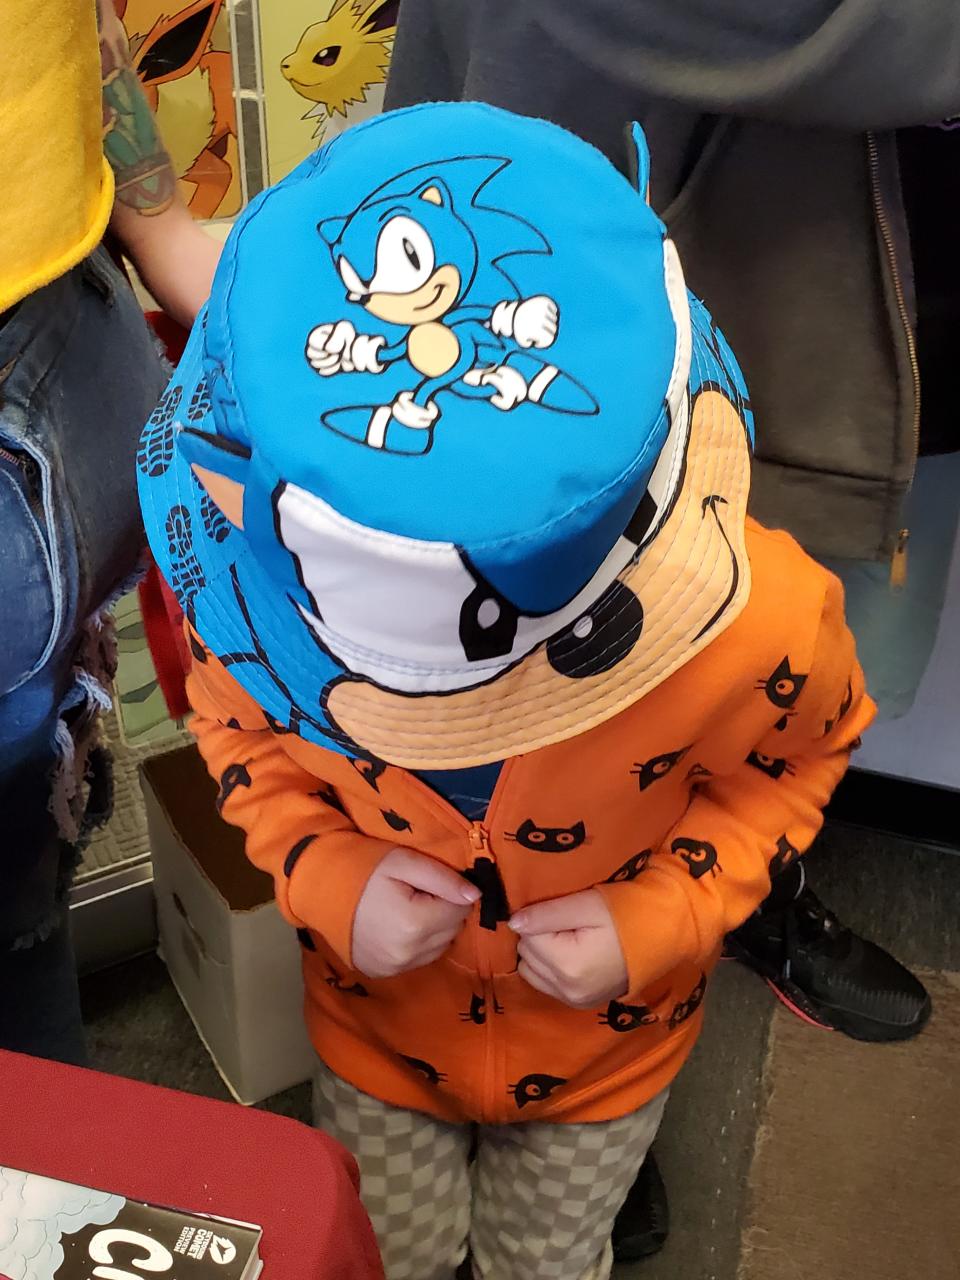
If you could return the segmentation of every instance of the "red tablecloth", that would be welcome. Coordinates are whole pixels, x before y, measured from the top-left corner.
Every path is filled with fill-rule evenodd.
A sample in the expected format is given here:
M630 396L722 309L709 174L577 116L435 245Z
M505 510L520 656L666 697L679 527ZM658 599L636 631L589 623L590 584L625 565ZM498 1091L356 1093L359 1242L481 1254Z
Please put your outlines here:
M63 1066L0 1052L0 1164L186 1210L215 1214L262 1225L263 1280L382 1280L383 1274L371 1227L358 1199L356 1169L348 1154L328 1137L295 1122L266 1113Z

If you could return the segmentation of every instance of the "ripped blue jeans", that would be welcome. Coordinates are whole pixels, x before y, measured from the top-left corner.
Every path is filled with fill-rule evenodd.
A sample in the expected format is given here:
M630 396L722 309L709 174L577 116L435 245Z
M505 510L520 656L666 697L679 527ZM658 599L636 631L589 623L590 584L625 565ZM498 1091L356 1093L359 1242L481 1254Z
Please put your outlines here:
M108 810L106 758L97 741L98 710L110 704L107 689L113 666L112 630L103 608L136 571L144 544L134 479L138 435L165 382L161 359L133 293L105 250L101 249L62 278L33 294L0 320L0 1047L77 1062L84 1056L75 973L65 906L73 869L90 826Z

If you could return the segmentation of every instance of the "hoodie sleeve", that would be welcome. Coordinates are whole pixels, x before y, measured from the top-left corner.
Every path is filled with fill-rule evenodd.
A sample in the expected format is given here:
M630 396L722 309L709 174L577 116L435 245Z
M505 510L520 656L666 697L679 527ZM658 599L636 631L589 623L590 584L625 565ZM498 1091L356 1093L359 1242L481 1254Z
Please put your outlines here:
M224 820L244 830L248 859L274 878L278 908L293 927L306 927L323 936L345 965L351 967L351 942L354 912L370 876L394 844L362 835L336 806L336 793L325 779L297 764L283 748L282 740L269 725L264 712L191 633L187 633L194 660L186 688L194 713L190 726L209 771L220 786L218 807Z
M824 808L848 766L850 753L873 718L874 706L866 694L852 636L844 621L842 586L830 578L809 676L785 731L773 731L750 752L748 760L733 774L713 778L697 792L683 815L634 882L599 885L616 924L629 970L629 991L634 997L681 962L706 963L729 931L741 924L769 894L771 876L808 849L822 826Z

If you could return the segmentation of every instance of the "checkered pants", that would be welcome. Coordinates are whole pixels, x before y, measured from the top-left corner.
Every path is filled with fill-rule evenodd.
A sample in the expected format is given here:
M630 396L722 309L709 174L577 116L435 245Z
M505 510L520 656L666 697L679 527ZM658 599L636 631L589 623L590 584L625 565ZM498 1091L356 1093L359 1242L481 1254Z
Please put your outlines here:
M475 1161L469 1162L474 1130L394 1107L366 1095L321 1066L314 1080L314 1123L337 1138L357 1159L361 1172L362 1196L382 1250L387 1280L452 1280L470 1248L475 1275L488 1280L608 1280L612 1264L610 1239L613 1223L658 1130L667 1096L665 1091L633 1115L603 1123L569 1124L531 1123L480 1128Z

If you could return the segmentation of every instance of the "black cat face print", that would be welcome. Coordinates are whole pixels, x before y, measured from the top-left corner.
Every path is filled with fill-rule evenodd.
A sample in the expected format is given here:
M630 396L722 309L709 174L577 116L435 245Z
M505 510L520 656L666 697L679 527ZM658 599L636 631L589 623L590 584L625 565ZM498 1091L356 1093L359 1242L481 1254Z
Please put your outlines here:
M514 833L507 833L506 838L533 852L553 854L562 854L571 852L583 845L587 837L584 823L579 821L568 827L548 827L539 825L532 819L526 819Z
M645 762L635 764L631 772L637 779L640 792L644 792L656 782L670 774L689 752L690 746L676 751L664 753L653 757Z
M618 1033L624 1033L655 1024L658 1020L656 1015L645 1005L630 1005L615 1001L611 1001L606 1010L599 1015L599 1021L603 1025Z
M714 876L722 870L718 860L717 850L710 842L681 837L673 841L671 848L673 853L678 855L686 864L692 877L698 880L709 874Z
M556 1089L567 1083L566 1079L543 1073L533 1073L525 1076L514 1085L510 1086L509 1091L515 1100L517 1107L521 1109L531 1103L539 1102L549 1099Z
M652 849L645 849L629 858L614 872L607 879L606 883L619 883L632 881L638 877L646 867L652 854Z
M669 1029L673 1030L691 1018L700 1007L704 999L707 983L706 974L702 973L699 981L687 999L675 1005L667 1024Z

